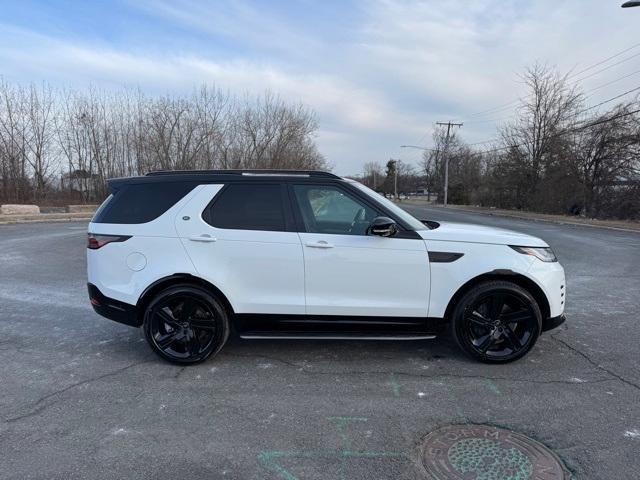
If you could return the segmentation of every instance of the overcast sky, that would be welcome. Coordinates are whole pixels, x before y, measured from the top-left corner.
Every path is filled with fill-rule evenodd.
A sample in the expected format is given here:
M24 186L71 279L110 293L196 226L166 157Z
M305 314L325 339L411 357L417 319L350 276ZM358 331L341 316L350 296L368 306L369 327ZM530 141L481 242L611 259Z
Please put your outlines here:
M402 144L430 145L434 121L456 119L468 121L459 133L470 143L492 138L497 125L492 120L510 116L510 109L482 116L472 114L506 104L523 93L517 74L537 60L574 73L640 42L640 9L620 9L621 0L455 0L351 2L343 1L261 1L131 0L97 1L23 0L2 2L0 10L0 73L6 80L26 83L46 81L55 86L139 87L149 93L188 92L204 81L238 94L272 91L293 102L304 102L316 111L320 125L317 141L320 149L339 174L357 174L366 161L386 162L391 156L416 163L421 152L398 148ZM592 105L640 84L640 46L602 66L639 55L581 82L587 91L629 74L639 73L595 91L589 101Z

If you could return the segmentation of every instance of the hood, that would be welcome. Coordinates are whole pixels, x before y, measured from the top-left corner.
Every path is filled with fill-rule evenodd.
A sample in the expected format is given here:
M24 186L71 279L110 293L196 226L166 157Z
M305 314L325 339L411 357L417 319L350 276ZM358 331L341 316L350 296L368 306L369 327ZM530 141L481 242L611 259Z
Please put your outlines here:
M476 243L539 247L548 247L547 243L539 238L518 232L499 228L470 224L443 222L438 222L440 226L431 230L422 230L418 232L425 240L431 240Z

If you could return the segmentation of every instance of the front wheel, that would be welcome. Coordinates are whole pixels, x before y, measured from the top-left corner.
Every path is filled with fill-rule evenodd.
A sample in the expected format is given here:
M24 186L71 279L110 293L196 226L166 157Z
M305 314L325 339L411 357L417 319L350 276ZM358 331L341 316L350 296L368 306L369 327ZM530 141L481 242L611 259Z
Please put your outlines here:
M452 319L452 331L457 344L472 357L485 363L507 363L521 358L529 352L536 342L541 331L542 319L540 308L532 295L521 287L508 281L492 281L479 284L464 294L454 309Z
M209 293L201 288L189 285L177 285L160 292L149 304L145 310L143 328L147 342L160 357L173 363L188 364L198 363L219 352L226 342L229 335L229 322L227 313L219 301Z

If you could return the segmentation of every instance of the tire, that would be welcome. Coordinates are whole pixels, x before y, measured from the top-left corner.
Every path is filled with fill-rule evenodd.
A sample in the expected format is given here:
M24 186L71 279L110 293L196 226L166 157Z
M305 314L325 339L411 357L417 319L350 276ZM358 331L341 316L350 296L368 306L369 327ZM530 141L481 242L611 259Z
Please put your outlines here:
M542 316L539 306L531 294L520 286L507 281L487 281L474 286L460 298L453 311L451 325L453 337L460 348L471 357L485 363L500 364L515 361L526 355L535 344L541 332Z
M145 337L154 352L167 361L182 365L199 363L216 354L220 351L228 339L230 330L228 314L222 303L209 292L197 286L185 284L170 287L157 294L147 306L144 313L143 329Z

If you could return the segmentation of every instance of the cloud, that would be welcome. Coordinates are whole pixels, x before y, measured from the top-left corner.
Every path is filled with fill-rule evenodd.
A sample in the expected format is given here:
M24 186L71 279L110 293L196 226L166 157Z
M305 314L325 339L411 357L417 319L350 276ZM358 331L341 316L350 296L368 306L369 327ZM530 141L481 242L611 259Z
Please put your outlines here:
M599 0L536 0L489 0L474 2L459 0L375 0L365 4L310 2L284 5L277 1L261 7L249 1L204 3L194 1L143 0L129 3L131 17L142 17L154 27L135 35L117 29L88 39L52 32L34 32L12 25L0 25L0 74L21 81L39 81L84 86L89 82L106 87L137 86L152 93L187 92L202 81L236 93L261 93L268 89L293 102L303 102L317 111L320 122L319 146L340 173L356 173L365 161L385 161L392 156L417 161L422 153L399 149L399 144L429 143L434 121L451 119L484 120L509 116L510 110L491 115L474 117L469 114L501 105L525 93L517 75L528 65L541 60L566 71L583 68L631 45L629 40L637 28L637 18L612 3ZM638 58L583 82L586 90L638 69ZM479 141L495 136L495 124L468 122L459 133L468 141ZM637 76L597 91L593 103L637 85ZM163 28L189 40L173 43L163 35Z
M289 21L276 14L273 8L259 8L243 0L207 2L199 2L191 0L138 0L130 4L134 7L152 15L162 17L168 21L185 27L232 40L237 45L260 51L271 50L280 54L299 55L302 51L307 53L320 47L321 43L298 29Z
M392 106L385 103L384 96L336 76L322 74L290 72L267 63L245 60L219 62L197 55L170 55L162 58L125 52L103 47L76 44L34 33L4 26L0 31L0 35L10 34L20 43L20 49L0 48L0 63L21 64L9 78L37 81L45 80L55 85L85 86L89 83L108 88L137 87L157 93L174 92L187 92L202 83L212 84L236 94L248 93L258 95L270 90L291 102L299 102L309 106L317 113L322 128L318 136L320 148L336 167L342 158L350 157L350 165L342 173L359 169L359 155L348 152L350 145L366 149L366 144L377 144L392 123L398 127L407 121L406 117L397 113ZM365 139L374 132L378 132L377 142ZM413 129L409 123L400 127L405 131Z

